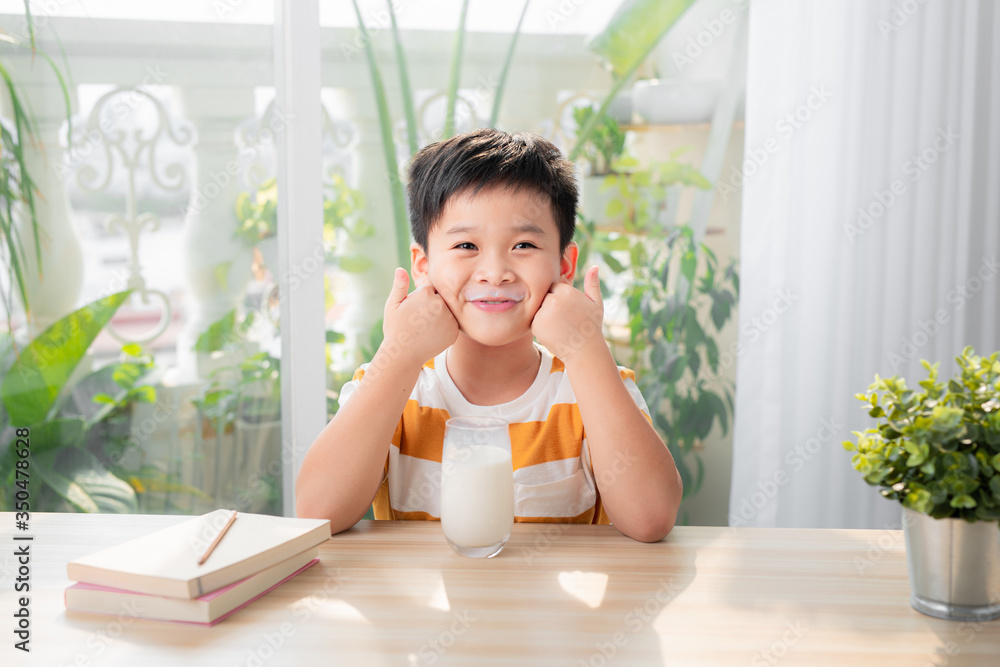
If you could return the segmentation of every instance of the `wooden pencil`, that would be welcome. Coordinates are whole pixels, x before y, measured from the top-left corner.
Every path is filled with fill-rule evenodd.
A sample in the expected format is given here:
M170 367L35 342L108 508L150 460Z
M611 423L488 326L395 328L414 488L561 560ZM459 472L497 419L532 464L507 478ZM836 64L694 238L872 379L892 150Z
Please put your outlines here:
M199 565L203 564L208 558L222 539L236 519L237 515L237 511L233 510L230 516L215 538L198 560Z

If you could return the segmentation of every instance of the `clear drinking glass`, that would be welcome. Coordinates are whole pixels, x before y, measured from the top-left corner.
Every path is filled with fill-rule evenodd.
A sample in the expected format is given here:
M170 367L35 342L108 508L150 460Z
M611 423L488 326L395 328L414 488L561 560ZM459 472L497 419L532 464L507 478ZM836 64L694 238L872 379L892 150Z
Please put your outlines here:
M514 498L511 450L508 423L501 419L478 417L450 418L446 423L442 459L441 500L441 524L446 538L457 553L468 557L487 558L497 555L509 539L514 517Z

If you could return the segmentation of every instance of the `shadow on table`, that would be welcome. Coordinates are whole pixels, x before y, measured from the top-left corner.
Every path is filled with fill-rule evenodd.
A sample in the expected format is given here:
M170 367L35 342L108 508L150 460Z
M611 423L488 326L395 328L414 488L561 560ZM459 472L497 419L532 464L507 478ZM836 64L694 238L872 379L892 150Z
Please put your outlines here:
M985 620L953 621L936 618L921 614L923 622L938 636L939 645L927 654L926 665L947 665L951 667L977 667L981 665L996 665L1000 660L1000 619L989 621Z
M581 550L594 542L557 531L542 544L512 541L498 557L486 560L465 559L444 546L435 569L408 569L410 588L422 587L422 595L395 601L393 618L385 618L385 608L365 594L356 595L346 586L342 598L370 619L384 618L373 627L381 641L400 648L400 661L392 664L421 665L465 665L485 659L515 664L604 665L615 659L627 665L632 657L660 657L664 650L656 625L658 617L695 578L695 550L672 542L647 546L615 533L606 533L607 543L588 553ZM418 619L422 630L414 635L405 628L407 619ZM401 633L409 638L409 645L399 644Z

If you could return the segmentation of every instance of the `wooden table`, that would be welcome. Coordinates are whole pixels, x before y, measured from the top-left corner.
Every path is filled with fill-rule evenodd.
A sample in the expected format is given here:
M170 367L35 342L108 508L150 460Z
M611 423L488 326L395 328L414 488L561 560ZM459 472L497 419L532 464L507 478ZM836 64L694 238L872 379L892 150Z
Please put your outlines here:
M953 623L924 616L910 608L903 539L900 531L826 530L679 527L663 542L651 545L635 542L607 526L516 524L508 547L494 560L472 560L452 553L435 522L365 522L321 546L321 563L213 628L65 611L66 561L184 519L178 516L31 514L31 655L13 649L12 618L20 594L15 593L14 514L0 513L0 613L4 619L0 665L98 665L252 667L276 665L563 665L599 667L606 665L904 665L1000 665L1000 623Z

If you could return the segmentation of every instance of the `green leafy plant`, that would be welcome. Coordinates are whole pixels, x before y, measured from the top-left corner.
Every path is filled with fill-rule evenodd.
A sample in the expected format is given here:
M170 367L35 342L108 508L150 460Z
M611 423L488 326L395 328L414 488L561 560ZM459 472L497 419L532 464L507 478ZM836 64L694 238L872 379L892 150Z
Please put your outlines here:
M14 434L18 428L27 433L30 444L31 508L37 511L128 512L161 511L170 503L153 500L184 494L206 497L198 489L179 483L173 475L145 462L131 425L136 404L156 402L155 380L157 373L151 356L136 344L125 344L120 359L75 379L77 369L93 341L131 293L126 291L94 302L62 318L15 354L8 334L0 335L0 375L4 375L0 413L0 478L6 483L0 489L0 508L10 509L15 479Z
M123 359L109 367L111 379L116 389L115 393L99 392L94 395L92 400L103 407L96 417L96 422L110 417L124 414L134 402L156 403L156 388L148 382L148 377L153 371L155 365L152 356L145 352L141 346L135 343L127 343L122 348ZM140 378L145 381L140 384Z
M606 113L602 113L591 133L583 143L580 150L581 156L590 166L590 176L602 176L610 174L612 165L622 156L625 146L625 133L621 128L616 120ZM573 114L577 127L583 127L589 124L593 116L599 113L591 106L581 106L574 109Z
M976 356L973 347L966 347L956 359L959 372L946 383L938 381L938 363L921 362L929 376L919 384L923 391L914 391L898 376L885 379L876 375L867 392L855 394L878 425L860 432L855 431L856 441L844 441L844 449L855 452L851 461L869 485L882 487L881 494L913 510L937 518L961 518L967 521L1000 521L1000 351L988 357Z
M236 309L234 308L228 311L206 329L198 338L193 347L195 351L209 353L233 349L246 341L256 318L255 311L250 311L238 319Z
M235 366L226 366L213 371L212 380L202 391L200 396L194 402L204 416L212 421L218 434L232 429L238 418L251 422L275 421L280 418L280 360L263 351L248 357Z
M704 467L696 447L718 423L724 436L728 431L734 405L732 381L720 375L718 336L735 312L739 285L735 262L721 269L714 253L706 245L696 242L691 228L686 225L666 225L659 216L672 185L709 187L707 181L692 166L676 162L676 152L670 161L639 169L639 162L627 156L617 160L603 187L614 188L617 196L609 202L606 214L620 222L615 231L602 231L595 221L584 221L580 228L580 237L589 252L599 254L611 271L628 277L622 296L628 307L628 357L624 363L636 372L636 381L650 409L652 421L671 450L684 484L685 497L695 494L703 483Z
M275 236L277 232L277 181L273 178L262 183L260 188L254 192L242 192L238 195L235 207L237 217L239 224L233 235L249 246L254 246L260 241Z
M361 192L351 187L340 173L333 172L324 188L323 220L323 237L327 260L349 272L361 272L371 267L371 260L363 255L336 252L346 238L362 238L374 235L375 229L362 218L364 199ZM237 199L235 209L239 224L233 235L252 248L264 240L275 237L277 230L277 179L268 179L256 192L241 192ZM274 271L278 267L269 267Z
M15 354L9 343L3 345L2 367L5 371L1 394L3 406L0 423L0 477L6 482L0 490L0 507L8 508L11 499L6 490L14 488L15 465L13 432L17 427L28 430L30 442L29 462L33 485L31 508L35 510L102 512L133 512L138 510L136 487L125 479L145 477L149 483L166 483L163 476L149 471L134 471L129 475L120 464L120 454L127 435L127 414L134 403L155 400L155 390L145 380L153 364L138 346L125 346L122 361L99 369L72 383L73 374L95 338L130 294L129 290L100 299L62 318Z

